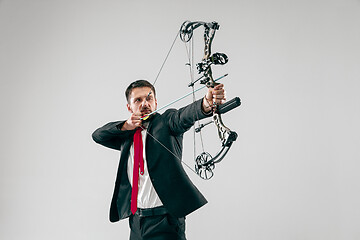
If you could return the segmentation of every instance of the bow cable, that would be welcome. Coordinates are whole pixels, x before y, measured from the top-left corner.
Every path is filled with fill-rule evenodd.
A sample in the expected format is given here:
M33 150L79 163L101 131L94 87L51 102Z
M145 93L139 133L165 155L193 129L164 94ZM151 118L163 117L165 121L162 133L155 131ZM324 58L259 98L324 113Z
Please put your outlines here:
M185 46L189 64L188 63L189 66L191 83L189 84L189 88L190 86L192 90L193 102L197 101L196 100L195 92L194 83L199 80L198 78L195 82L194 79L194 37L192 37L191 40L191 45L190 43L188 48L186 41L185 43L184 41L184 46ZM195 159L197 151L196 150L196 143L195 138L196 140L196 135L195 126L193 126L193 158ZM201 147L203 152L205 151L202 134L201 130L199 133L200 137ZM198 112L196 112L197 117L197 121L196 122L198 126L199 129L200 125L200 122Z

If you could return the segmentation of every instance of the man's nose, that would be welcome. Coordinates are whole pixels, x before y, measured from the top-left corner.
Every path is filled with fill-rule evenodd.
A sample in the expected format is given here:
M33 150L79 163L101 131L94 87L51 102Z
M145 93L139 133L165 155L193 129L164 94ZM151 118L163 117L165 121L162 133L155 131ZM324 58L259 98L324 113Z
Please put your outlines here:
M149 104L147 100L145 99L144 99L141 104L141 107L143 107Z

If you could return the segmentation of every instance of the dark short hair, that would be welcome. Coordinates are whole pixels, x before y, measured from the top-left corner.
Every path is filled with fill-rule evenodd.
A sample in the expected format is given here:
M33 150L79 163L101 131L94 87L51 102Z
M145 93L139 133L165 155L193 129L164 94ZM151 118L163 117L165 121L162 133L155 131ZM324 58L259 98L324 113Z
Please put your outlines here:
M129 98L131 93L134 88L149 87L155 96L156 96L155 88L154 87L151 83L146 80L137 80L133 82L127 87L127 88L125 92L125 96L128 102L129 102Z

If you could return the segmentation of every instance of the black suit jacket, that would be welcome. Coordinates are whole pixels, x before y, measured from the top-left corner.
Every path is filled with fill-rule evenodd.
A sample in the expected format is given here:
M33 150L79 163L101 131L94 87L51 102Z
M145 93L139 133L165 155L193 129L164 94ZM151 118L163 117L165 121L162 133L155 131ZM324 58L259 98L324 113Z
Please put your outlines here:
M178 110L170 109L162 114L156 114L152 116L147 130L149 133L146 139L146 156L149 175L153 185L160 199L169 212L177 217L183 217L204 205L208 202L191 181L185 172L179 159L182 159L182 151L183 133L190 129L196 120L204 118L208 116L203 113L201 109L202 99ZM95 131L92 136L95 142L110 148L121 151L120 160L110 210L110 221L115 222L130 216L131 186L127 174L127 164L135 130L129 131L120 131L121 127L125 121L118 121L109 123ZM162 142L159 145L158 141Z

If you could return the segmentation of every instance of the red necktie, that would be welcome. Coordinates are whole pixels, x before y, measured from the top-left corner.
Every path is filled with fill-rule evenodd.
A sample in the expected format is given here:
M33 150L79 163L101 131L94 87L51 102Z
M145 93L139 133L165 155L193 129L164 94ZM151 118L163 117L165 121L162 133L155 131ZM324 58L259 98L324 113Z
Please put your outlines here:
M133 142L134 146L134 155L133 176L132 188L131 203L131 211L134 215L137 210L137 197L138 193L139 175L139 167L140 169L140 173L142 176L144 172L143 151L143 145L141 133L142 128L138 128L135 133L134 136Z

